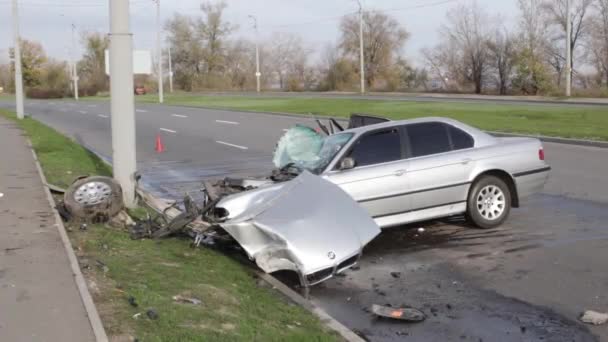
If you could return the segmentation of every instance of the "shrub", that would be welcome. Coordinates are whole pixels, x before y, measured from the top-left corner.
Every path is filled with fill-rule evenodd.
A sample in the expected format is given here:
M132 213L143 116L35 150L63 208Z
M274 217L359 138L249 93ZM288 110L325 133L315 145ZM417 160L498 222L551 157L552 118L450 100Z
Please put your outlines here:
M37 99L44 99L63 98L64 96L64 92L65 91L56 89L34 88L28 88L26 91L26 95L28 98Z

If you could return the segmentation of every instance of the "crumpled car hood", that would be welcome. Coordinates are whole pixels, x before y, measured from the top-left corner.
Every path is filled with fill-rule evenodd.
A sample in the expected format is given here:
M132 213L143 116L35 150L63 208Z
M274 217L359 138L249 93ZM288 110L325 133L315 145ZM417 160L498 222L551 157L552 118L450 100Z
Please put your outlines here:
M357 259L363 247L380 233L380 229L366 211L338 186L320 177L305 171L292 181L271 185L225 197L215 207L227 210L228 218L219 225L230 234L256 262L261 269L268 273L287 269L296 271L304 277L318 271L333 268L329 275L341 270L347 260Z

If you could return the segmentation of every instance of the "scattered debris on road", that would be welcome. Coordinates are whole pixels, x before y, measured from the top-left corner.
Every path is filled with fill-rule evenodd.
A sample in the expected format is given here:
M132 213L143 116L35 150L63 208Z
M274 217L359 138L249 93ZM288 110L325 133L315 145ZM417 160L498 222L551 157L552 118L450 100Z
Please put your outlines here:
M585 323L596 325L600 325L604 324L608 322L608 313L602 313L590 310L588 310L584 312L580 318L581 321Z
M129 296L127 299L128 303L133 307L138 307L138 303L136 302L136 298L133 296Z
M177 296L173 296L172 299L177 302L182 303L197 305L201 305L202 303L203 302L199 299L191 297L187 297L180 295L175 295Z
M390 274L393 278L397 279L401 277L401 272L391 272Z
M422 311L412 308L405 307L403 308L396 308L374 304L372 307L372 312L376 315L382 317L411 322L420 322L426 320L426 315Z
M155 309L151 308L152 309L148 309L146 312L147 317L152 320L157 320L159 317L159 315Z

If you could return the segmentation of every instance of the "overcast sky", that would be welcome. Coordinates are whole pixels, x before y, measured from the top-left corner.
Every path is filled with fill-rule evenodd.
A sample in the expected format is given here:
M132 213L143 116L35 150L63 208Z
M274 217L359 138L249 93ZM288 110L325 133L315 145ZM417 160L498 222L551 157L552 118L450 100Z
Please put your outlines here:
M240 27L233 35L253 38L249 14L257 15L259 22L261 39L267 39L274 32L291 32L300 34L309 46L321 50L328 43L336 42L338 38L338 26L340 16L357 11L358 6L355 0L227 0L226 19ZM49 55L66 60L70 45L71 23L74 23L79 31L95 31L108 32L109 23L108 14L108 0L20 0L21 33L24 38L41 42ZM437 41L437 31L445 19L446 13L460 3L466 3L474 0L362 0L366 8L389 10L389 14L401 22L411 36L407 42L403 52L410 61L420 65L420 48L434 45ZM155 3L151 0L131 0L131 22L135 48L140 49L153 49L155 42ZM0 0L0 61L6 61L7 52L12 43L11 0ZM169 18L175 13L194 15L200 15L200 0L160 0L163 21ZM517 15L516 0L475 0L491 14L500 14L508 25L513 25Z

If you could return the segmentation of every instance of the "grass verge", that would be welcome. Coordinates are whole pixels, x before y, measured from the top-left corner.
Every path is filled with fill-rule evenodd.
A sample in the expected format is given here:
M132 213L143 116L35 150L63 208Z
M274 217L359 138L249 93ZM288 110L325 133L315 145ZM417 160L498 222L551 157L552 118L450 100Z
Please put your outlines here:
M505 132L596 140L608 140L608 107L574 106L553 106L533 104L527 105L478 103L414 102L407 101L322 98L257 97L251 96L211 96L180 93L165 95L165 104L168 104L266 112L280 112L300 114L313 113L319 115L346 117L354 112L381 115L394 120L428 116L440 116L453 118L485 130ZM157 103L157 98L154 94L135 97L139 101L144 102Z
M326 329L317 318L302 308L288 302L258 279L248 267L216 251L202 248L190 249L188 241L173 239L159 241L143 240L131 240L126 231L105 225L91 225L85 231L68 225L69 235L108 335L114 341L184 341L330 341L339 339ZM77 174L110 174L108 167L73 141L50 128L32 119L17 122L31 139L49 182L66 187ZM198 298L203 302L199 305L177 303L172 298L177 295ZM152 308L158 315L158 319L151 319L145 314ZM16 120L13 113L0 110L0 115ZM127 299L132 296L138 306L131 305ZM132 213L141 215L141 209Z

